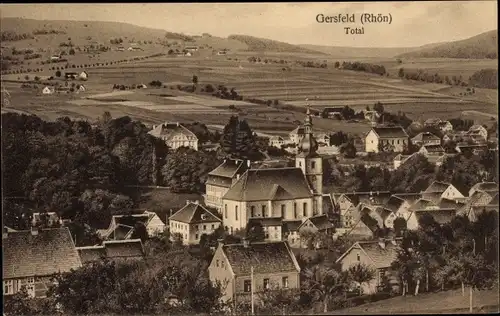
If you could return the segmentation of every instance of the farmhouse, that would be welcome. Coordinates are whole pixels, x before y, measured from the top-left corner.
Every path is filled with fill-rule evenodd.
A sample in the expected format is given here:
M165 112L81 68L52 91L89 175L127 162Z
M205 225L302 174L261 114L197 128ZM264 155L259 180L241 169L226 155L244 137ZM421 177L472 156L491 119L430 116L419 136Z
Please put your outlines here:
M474 125L470 127L468 133L470 135L479 135L485 140L489 139L488 138L488 132L486 128L480 125Z
M295 168L283 168L249 169L239 178L223 197L223 220L225 228L231 233L236 229L241 229L245 227L250 217L280 217L284 220L304 220L309 217L323 213L322 176L322 159L317 153L318 145L312 133L312 120L308 109L304 126L305 134L298 147L298 153L295 159Z
M146 211L142 214L120 215L113 215L109 226L107 229L98 231L102 239L122 240L131 238L137 224L141 224L145 226L149 236L155 236L164 232L166 226L156 213Z
M85 71L84 71L80 73L78 77L79 79L84 81L88 80L88 73Z
M322 116L323 117L332 118L336 118L341 120L345 119L344 118L342 113L343 109L342 107L326 107L323 109Z
M48 86L45 86L42 90L42 94L53 94L55 92L53 88Z
M428 156L434 155L441 156L445 154L445 151L443 147L439 144L437 145L423 145L418 152L421 154L422 154L427 157Z
M226 194L229 189L250 166L250 161L229 159L225 159L222 164L208 174L206 182L206 193L204 197L205 204L210 207L216 208L220 211L222 208L222 197Z
M29 295L33 297L45 297L49 286L52 285L51 278L54 274L68 272L72 269L77 269L82 265L77 251L68 228L46 229L39 229L34 227L26 231L7 232L4 230L2 239L3 257L3 281L4 295L11 295L20 291L21 287L25 286Z
M319 232L323 232L328 234L332 233L334 229L334 225L332 223L324 213L320 215L310 217L303 222L298 228L299 232L305 231L309 231L314 233Z
M336 262L340 263L342 271L347 271L350 267L361 263L376 271L376 274L374 279L366 284L359 285L363 294L372 294L377 292L379 288L383 285L385 280L388 280L393 289L398 290L399 288L399 284L396 271L391 270L391 264L397 259L397 250L399 247L396 240L391 240L389 241L383 240L377 241L360 241L353 244Z
M251 298L252 288L256 299L259 300L259 293L265 290L270 290L278 288L283 289L296 289L300 288L300 267L294 255L286 242L259 242L251 243L246 240L241 244L230 244L226 245L220 242L212 260L208 268L209 276L212 282L219 282L226 284L223 296L224 301L230 300L239 302L246 301L248 302Z
M197 46L185 46L184 49L185 50L189 52L195 52L199 50L199 47Z
M412 144L419 146L426 145L440 145L441 143L441 139L437 136L429 132L422 132L417 135L411 139Z
M198 151L198 137L192 132L187 128L181 124L177 122L178 123L166 123L159 125L153 126L153 130L148 133L165 141L168 147L175 149L182 147L188 147Z
M432 210L416 210L412 212L407 221L407 229L411 230L415 230L419 228L420 219L424 216L430 215L438 224L442 225L448 223L455 217L457 213L457 209L453 208L449 208L443 209L440 208Z
M269 138L269 146L277 147L278 148L282 148L280 147L286 143L286 142L284 138L280 136L273 136Z
M408 136L402 127L398 126L399 127L374 127L370 130L366 136L365 141L365 152L373 152L377 153L381 150L391 149L395 152L402 152L408 144Z
M460 200L464 199L464 196L456 187L449 183L440 182L438 181L434 181L422 194L422 198L435 202L442 200L440 199L456 200Z
M221 219L209 211L197 201L191 202L192 201L187 201L185 206L178 211L169 218L170 231L171 235L178 234L182 235L183 244L187 245L192 244L198 244L203 234L209 235L215 231L221 224Z
M443 132L448 132L453 130L453 125L448 121L440 121L436 126Z
M142 243L140 239L130 239L128 240L121 240L103 241L103 244L99 246L94 246L76 247L82 264L88 264L102 260L108 260L118 262L133 260L143 260L145 255Z

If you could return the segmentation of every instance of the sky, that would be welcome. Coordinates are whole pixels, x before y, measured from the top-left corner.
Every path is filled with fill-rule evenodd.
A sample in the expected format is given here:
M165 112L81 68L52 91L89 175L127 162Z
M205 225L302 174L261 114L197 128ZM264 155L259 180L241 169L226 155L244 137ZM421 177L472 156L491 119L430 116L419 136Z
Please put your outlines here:
M295 44L309 44L333 46L378 47L411 47L440 42L460 40L497 28L497 1L435 1L417 2L404 2L282 3L157 3L141 4L26 4L0 5L0 17L21 17L35 19L48 20L110 21L131 23L137 25L193 35L200 35L205 32L217 36L226 37L231 34L241 34L272 39ZM357 24L321 24L316 21L317 14L329 16L348 13L356 15ZM372 24L362 25L359 21L360 13L392 14L392 24ZM344 26L359 27L364 26L364 35L345 35Z

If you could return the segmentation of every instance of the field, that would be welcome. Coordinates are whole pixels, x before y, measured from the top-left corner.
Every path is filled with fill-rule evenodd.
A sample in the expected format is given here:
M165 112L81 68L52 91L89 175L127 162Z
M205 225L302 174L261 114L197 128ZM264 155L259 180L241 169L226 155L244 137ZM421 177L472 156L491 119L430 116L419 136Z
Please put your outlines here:
M374 314L400 314L447 313L451 314L458 313L468 313L469 303L468 289L463 297L460 289L455 291L448 291L444 292L419 294L418 296L398 297L362 305L355 307L327 313L329 315ZM473 293L473 311L476 313L494 312L498 313L499 304L498 289L483 291Z
M386 110L393 112L401 111L414 119L425 119L431 117L447 118L460 116L473 117L480 122L491 121L489 115L496 115L496 101L491 90L478 89L477 95L464 97L458 95L460 89L438 84L406 81L392 76L388 77L337 69L306 68L292 64L286 71L281 64L249 63L247 58L252 52L237 52L230 56L157 57L150 59L86 69L90 78L85 84L87 91L79 94L43 95L36 91L19 88L24 75L3 75L4 85L11 95L10 106L3 106L2 111L22 111L39 115L47 119L54 119L61 115L94 120L108 110L113 117L128 115L147 124L169 121L191 122L200 121L208 125L224 125L232 114L246 119L253 128L261 132L275 131L282 134L291 131L296 125L295 121L302 121L304 114L286 109L286 104L303 107L309 104L313 109L321 110L325 107L349 106L359 111L378 102L382 102ZM193 75L198 76L198 87L224 85L229 89L233 88L244 97L271 101L278 100L280 107L261 105L242 101L222 100L203 93L192 94L179 91L176 86L191 84ZM368 124L316 118L314 123L317 130L332 132L340 130L361 135L370 128ZM483 67L480 60L464 61L433 60L434 62L419 61L414 64L420 67L471 70L476 67ZM124 91L112 91L113 84L133 85L147 83L154 80L162 81L164 87ZM305 54L275 53L286 59L303 58ZM35 74L43 78L54 74L51 69Z

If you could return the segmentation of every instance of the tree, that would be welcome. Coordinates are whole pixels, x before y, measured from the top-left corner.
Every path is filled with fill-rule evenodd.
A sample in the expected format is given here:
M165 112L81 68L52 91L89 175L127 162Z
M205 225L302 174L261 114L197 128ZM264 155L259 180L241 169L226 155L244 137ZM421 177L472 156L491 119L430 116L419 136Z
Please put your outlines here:
M374 106L373 108L376 112L380 114L384 113L384 108L382 103L381 102L377 102Z
M394 221L393 223L394 227L394 231L396 235L397 236L399 237L403 235L403 233L407 228L407 224L406 220L402 217L397 217Z
M61 77L61 71L57 70L59 71L55 71L57 72L55 73L56 77L59 77L57 78Z
M253 242L257 242L264 241L265 239L265 233L262 224L259 222L253 221L251 221L247 224L246 229L246 237L249 241Z
M194 88L196 89L198 82L198 76L194 75L193 75L192 79L193 87Z
M404 68L399 68L398 73L398 77L403 78L405 74L404 73Z
M340 146L340 153L343 154L345 158L355 158L356 156L356 148L353 143L352 141L350 142L349 142Z
M368 283L374 279L375 277L375 271L369 267L362 263L358 263L354 265L349 267L348 272L351 279L359 284L361 290L362 292L362 286L364 283Z
M331 298L344 292L348 289L350 283L348 274L344 272L339 273L332 268L321 265L316 265L305 269L302 272L305 278L304 285L304 291L311 294L316 300L322 302L323 308L323 312L328 312L328 303Z

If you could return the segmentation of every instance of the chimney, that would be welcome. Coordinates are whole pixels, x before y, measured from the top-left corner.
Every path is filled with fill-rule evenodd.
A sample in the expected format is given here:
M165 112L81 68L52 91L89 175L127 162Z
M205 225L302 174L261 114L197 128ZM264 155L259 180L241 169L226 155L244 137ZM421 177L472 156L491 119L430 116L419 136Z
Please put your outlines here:
M31 229L31 233L33 236L37 236L39 232L39 231L38 227L34 226L32 226Z
M248 248L249 246L249 240L246 238L242 238L242 241L244 248Z
M250 167L251 165L251 161L249 160L247 160L247 167L251 168Z
M5 226L3 229L3 234L2 239L6 239L8 236L8 230Z

